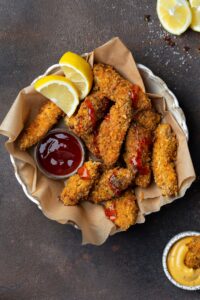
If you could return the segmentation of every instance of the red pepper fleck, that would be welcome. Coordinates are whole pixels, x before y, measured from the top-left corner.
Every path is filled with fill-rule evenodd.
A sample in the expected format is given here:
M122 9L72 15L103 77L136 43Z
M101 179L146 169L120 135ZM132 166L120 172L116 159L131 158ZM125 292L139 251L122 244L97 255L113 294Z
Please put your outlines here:
M79 168L78 171L78 175L83 179L90 179L90 175L88 169L84 166L83 166Z
M116 210L114 207L114 205L109 206L111 207L105 208L105 215L112 221L114 221L116 218L117 217Z
M93 128L96 124L96 119L95 110L93 105L91 101L87 98L85 100L86 107L87 106L90 118L93 125Z
M139 98L139 93L140 89L139 86L135 85L133 85L131 92L131 97L132 103L134 108L137 108L137 106Z

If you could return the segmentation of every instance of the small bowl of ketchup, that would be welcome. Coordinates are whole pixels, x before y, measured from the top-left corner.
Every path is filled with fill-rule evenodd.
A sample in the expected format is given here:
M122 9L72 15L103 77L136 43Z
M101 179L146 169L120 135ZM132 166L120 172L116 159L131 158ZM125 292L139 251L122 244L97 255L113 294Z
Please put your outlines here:
M77 170L83 163L85 158L85 154L84 147L80 139L72 133L62 128L58 128L50 131L36 146L34 155L36 163L40 171L46 176L52 179L65 179L73 175Z

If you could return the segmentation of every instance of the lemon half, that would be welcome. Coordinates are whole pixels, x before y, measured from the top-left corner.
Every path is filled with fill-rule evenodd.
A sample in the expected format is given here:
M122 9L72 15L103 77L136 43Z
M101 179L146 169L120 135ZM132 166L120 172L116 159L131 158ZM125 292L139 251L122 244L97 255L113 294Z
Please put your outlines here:
M79 92L80 98L81 99L85 98L89 93L91 89L93 81L93 73L91 68L89 64L85 59L78 55L74 53L70 52L66 52L61 58L59 62L60 65L66 77L70 79L73 82L77 88Z
M196 7L196 8L200 6L200 0L189 0L190 2L191 7Z
M191 10L189 4L186 0L157 0L157 13L160 21L164 28L169 32L176 35L179 35L186 31L189 26L190 26L192 19L192 15Z
M89 64L85 59L78 55L74 53L70 52L66 52L61 58L59 62L60 66L62 69L66 77L70 79L75 85L77 88L79 92L80 98L81 99L85 98L89 93L91 89L93 81L93 73L91 68Z
M77 90L74 84L68 79L62 76L54 75L48 75L37 80L34 84L34 88L40 93L44 96L52 101L66 113L68 117L71 117L75 111L79 103L79 95Z
M200 6L198 7L193 7L191 8L192 14L192 22L190 26L194 31L200 32Z

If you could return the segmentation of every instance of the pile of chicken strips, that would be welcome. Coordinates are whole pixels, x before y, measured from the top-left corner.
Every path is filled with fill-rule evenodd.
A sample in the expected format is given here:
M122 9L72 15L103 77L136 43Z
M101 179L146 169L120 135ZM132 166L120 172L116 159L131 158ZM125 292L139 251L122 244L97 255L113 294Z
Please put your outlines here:
M83 201L89 201L103 206L106 215L120 230L125 230L136 223L139 209L134 191L136 187L146 188L154 181L161 190L163 196L168 197L174 196L178 194L177 176L175 168L175 164L177 149L177 140L170 124L161 124L162 116L156 112L150 100L140 87L123 78L112 66L98 63L93 66L94 85L90 93L80 104L72 117L64 116L67 127L84 142L89 159L78 169L77 173L73 175L66 181L65 186L59 197L65 206L79 205ZM20 149L25 150L38 142L63 116L63 111L48 99L42 106L40 112L20 137L18 142ZM41 120L46 120L41 127Z

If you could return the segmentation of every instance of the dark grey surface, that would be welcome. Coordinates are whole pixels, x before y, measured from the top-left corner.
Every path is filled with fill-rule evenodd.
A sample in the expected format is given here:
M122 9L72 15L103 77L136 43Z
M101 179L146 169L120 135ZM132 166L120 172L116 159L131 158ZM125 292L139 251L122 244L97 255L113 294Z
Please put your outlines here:
M81 233L71 227L58 224L45 218L35 205L28 200L15 179L12 167L3 145L5 138L1 137L0 154L1 175L0 180L0 299L60 299L78 300L99 299L167 299L199 299L200 294L183 291L176 288L169 283L162 270L161 259L164 246L173 235L183 230L200 230L200 184L198 179L183 198L164 208L160 212L147 217L145 224L136 226L127 232L112 236L102 247L81 246ZM99 0L94 1L34 0L0 0L0 70L1 100L0 121L5 116L19 90L27 85L50 65L57 62L60 56L67 50L75 51L80 53L89 51L114 36L119 36L133 52L137 61L146 65L162 78L176 94L185 113L190 133L190 148L197 175L200 171L199 161L200 145L200 81L200 34L189 31L180 37L171 37L176 43L175 47L170 47L163 39L164 30L160 27L156 14L156 0L107 1ZM144 21L144 15L151 15L151 22ZM184 45L191 47L188 53L183 49Z

